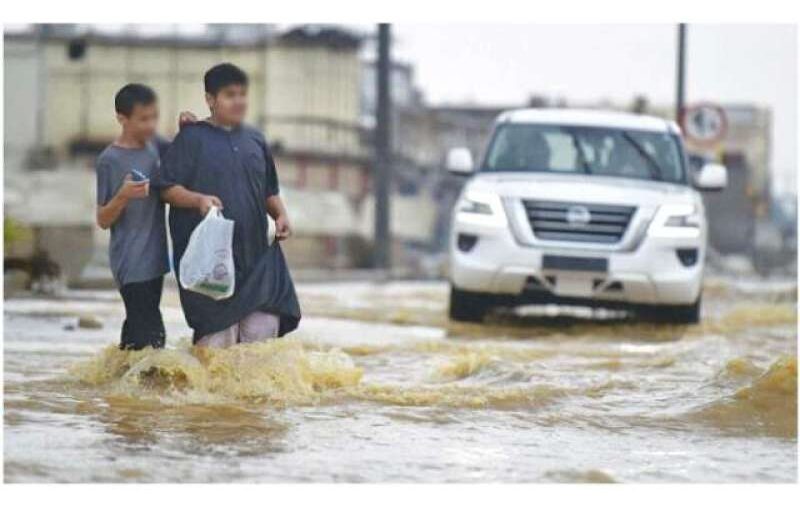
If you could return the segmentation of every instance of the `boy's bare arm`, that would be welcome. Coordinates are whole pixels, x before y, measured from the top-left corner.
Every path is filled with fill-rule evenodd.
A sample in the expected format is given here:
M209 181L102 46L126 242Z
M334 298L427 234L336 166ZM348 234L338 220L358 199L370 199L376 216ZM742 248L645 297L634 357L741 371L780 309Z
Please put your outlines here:
M96 219L98 226L104 229L108 229L117 221L127 205L130 199L138 199L146 197L149 193L149 181L144 181L136 182L132 180L130 175L127 175L122 185L116 194L104 205L99 205L97 208Z
M289 238L293 232L288 218L288 214L284 205L279 195L274 195L266 198L266 208L269 215L275 220L276 226L276 239L280 241Z
M213 205L221 209L223 205L221 201L218 197L195 192L191 191L180 185L174 185L160 191L162 200L173 206L181 208L195 208L204 216Z

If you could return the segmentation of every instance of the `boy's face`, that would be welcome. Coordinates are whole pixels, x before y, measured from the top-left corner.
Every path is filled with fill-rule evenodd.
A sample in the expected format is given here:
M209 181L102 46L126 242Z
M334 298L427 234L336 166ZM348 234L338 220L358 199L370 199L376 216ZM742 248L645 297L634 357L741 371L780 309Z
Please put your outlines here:
M117 117L124 130L136 138L144 141L150 139L155 135L157 128L159 116L159 110L156 102L149 104L135 104L129 116L118 114Z
M247 86L237 84L233 84L221 88L216 95L206 94L206 101L214 117L218 121L228 125L237 125L244 121L248 105Z

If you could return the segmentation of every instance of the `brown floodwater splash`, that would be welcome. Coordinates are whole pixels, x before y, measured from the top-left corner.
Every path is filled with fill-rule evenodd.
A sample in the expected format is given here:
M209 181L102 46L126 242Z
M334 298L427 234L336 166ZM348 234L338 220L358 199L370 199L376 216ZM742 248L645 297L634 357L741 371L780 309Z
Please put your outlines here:
M777 360L765 371L746 386L739 389L731 395L704 407L696 414L701 420L728 431L747 435L760 434L797 439L797 358L787 356ZM727 363L726 370L735 375L745 375L751 373L752 367L748 362L735 361Z
M126 351L110 346L88 361L72 366L71 373L84 383L105 388L109 392L117 395L170 397L173 402L210 402L234 399L260 400L278 404L301 404L313 402L324 391L358 384L362 375L361 369L355 367L348 356L335 350L324 352L307 352L299 341L281 339L272 342L242 345L226 349L188 347L185 343L176 349Z
M498 362L497 352L515 360L530 360L541 355L509 355L507 349L475 345L473 351L460 347L431 373L428 380L411 385L362 382L362 371L347 354L337 349L324 350L318 346L308 347L298 340L281 339L266 343L242 345L226 349L197 348L183 342L177 349L124 351L110 345L88 361L75 364L69 372L82 383L100 389L106 397L154 398L165 404L226 404L233 401L262 402L281 406L331 403L345 398L382 404L413 406L520 408L534 408L571 395L584 395L594 397L619 385L607 382L586 387L565 387L527 382L524 375L514 383L482 383L466 385L451 382L473 377ZM506 365L500 365L498 376L514 374ZM426 343L421 350L439 350Z

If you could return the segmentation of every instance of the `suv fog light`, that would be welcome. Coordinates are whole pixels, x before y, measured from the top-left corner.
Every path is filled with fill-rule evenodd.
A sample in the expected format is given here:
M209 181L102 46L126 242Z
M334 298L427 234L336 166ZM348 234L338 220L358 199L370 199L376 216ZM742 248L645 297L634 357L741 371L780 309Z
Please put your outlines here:
M689 248L685 249L677 249L677 255L682 265L686 267L690 267L695 265L698 260L698 249L694 248Z
M464 252L468 252L472 250L476 244L478 239L477 235L463 234L459 234L457 238L457 246L460 251Z

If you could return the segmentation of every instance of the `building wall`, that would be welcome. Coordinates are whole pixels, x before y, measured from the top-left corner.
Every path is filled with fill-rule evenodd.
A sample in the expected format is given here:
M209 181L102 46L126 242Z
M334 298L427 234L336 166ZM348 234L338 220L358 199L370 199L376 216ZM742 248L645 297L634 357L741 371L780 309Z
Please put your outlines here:
M222 61L231 61L249 73L251 105L247 121L265 130L271 142L277 143L285 154L282 158L289 166L297 166L296 153L319 155L364 159L366 154L359 125L359 91L360 69L357 51L320 47L294 46L280 43L254 48L234 48L126 45L89 41L83 59L70 60L67 41L47 41L43 52L44 96L44 144L55 149L60 158L67 158L71 142L79 140L101 143L110 141L119 131L112 103L116 91L127 82L138 81L152 86L159 95L161 111L160 133L171 137L177 131L177 117L180 111L189 110L200 116L207 114L202 81L203 74L211 66ZM6 119L21 117L28 121L19 132L30 138L34 119L34 86L12 86L6 94ZM307 180L316 188L315 180L324 180L323 188L331 188L331 164L309 163ZM37 67L33 57L22 63L10 57L6 62L7 75L18 75L28 80ZM354 181L349 175L354 166L364 166L352 161L335 165L334 173L343 172L345 183Z
M211 66L222 61L232 61L248 72L251 78L251 93L256 99L250 111L248 121L257 124L263 107L259 100L263 95L264 70L263 53L256 49L238 49L234 52L229 49L209 47L178 47L139 45L118 45L90 40L83 58L76 60L69 59L66 41L50 41L46 43L44 56L46 81L45 102L46 125L44 143L55 148L60 155L65 156L70 143L78 139L102 142L111 139L118 131L113 100L118 88L129 82L143 82L153 87L159 96L161 109L160 131L169 137L177 131L177 115L183 110L190 110L201 116L207 114L202 81L203 74Z
M4 171L13 171L23 164L28 150L36 144L37 132L37 98L39 86L37 48L33 41L15 41L6 39L4 47L4 74L5 78L4 95L4 148L5 152Z
M357 51L323 47L298 46L279 42L266 48L267 85L265 89L265 101L266 129L272 141L296 150L339 155L364 156L364 150L360 139L359 124L360 106L359 102L360 70Z
M357 123L359 116L359 96L360 68L356 51L324 47L295 46L279 42L267 48L267 66L270 73L269 86L267 90L267 114L277 116L302 116L317 117L349 123Z

